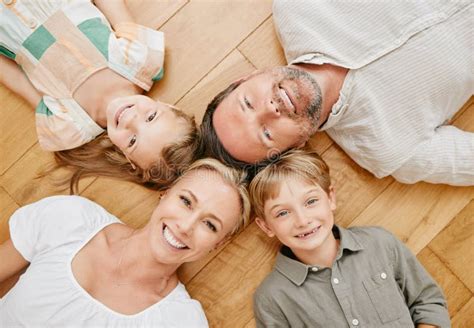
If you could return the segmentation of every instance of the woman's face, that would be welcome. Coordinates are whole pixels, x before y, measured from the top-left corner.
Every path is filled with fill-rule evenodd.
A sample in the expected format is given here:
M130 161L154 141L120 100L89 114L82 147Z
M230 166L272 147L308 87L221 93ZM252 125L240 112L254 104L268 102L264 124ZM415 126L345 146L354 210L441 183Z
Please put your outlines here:
M218 173L202 169L198 169L188 173L164 194L159 204L154 211L149 223L149 230L152 253L159 262L170 264L179 264L199 259L224 242L229 234L237 224L240 216L240 202L238 193L235 188L226 183Z

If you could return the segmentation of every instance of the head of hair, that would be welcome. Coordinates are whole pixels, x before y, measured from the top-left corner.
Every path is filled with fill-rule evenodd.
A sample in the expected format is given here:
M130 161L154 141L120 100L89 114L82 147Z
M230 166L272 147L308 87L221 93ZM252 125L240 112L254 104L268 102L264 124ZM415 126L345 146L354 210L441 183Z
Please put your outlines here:
M274 155L259 162L253 163L247 163L236 159L231 155L227 151L222 144L217 135L213 123L213 116L217 108L223 100L243 82L248 78L239 80L231 84L214 97L213 99L208 105L200 126L201 143L200 148L200 152L207 157L215 158L232 167L237 169L244 170L247 174L248 181L250 181L253 177L261 168L266 166L274 160ZM256 71L248 77L254 76L260 73L260 71Z
M201 136L201 149L205 156L215 158L237 169L243 169L248 168L249 164L238 160L232 157L223 146L216 133L213 123L213 116L217 108L225 98L239 86L245 79L242 79L231 84L214 97L213 99L208 105L200 126Z
M201 156L199 152L199 132L193 117L187 115L179 110L172 108L173 113L185 124L186 132L183 137L166 146L161 150L160 159L148 168L133 167L119 148L112 143L106 132L102 134L90 142L77 148L55 152L56 165L45 173L64 167L70 169L70 173L60 184L68 182L71 194L77 194L80 180L85 177L92 176L105 176L138 183L152 189L161 190L166 188L194 161Z
M291 182L292 179L302 179L307 182L315 185L319 185L325 192L329 194L331 185L329 170L328 166L325 162L316 152L294 149L282 154L268 165L258 172L251 182L249 189L254 216L263 219L265 218L264 211L265 202L278 196L282 184L286 182Z
M229 235L231 236L239 232L248 224L250 216L250 202L247 189L246 174L244 171L232 168L212 158L205 158L196 161L187 168L180 177L177 178L170 187L170 188L186 176L187 173L198 170L205 170L219 174L226 183L235 189L238 195L240 203L240 210L238 223L230 233Z

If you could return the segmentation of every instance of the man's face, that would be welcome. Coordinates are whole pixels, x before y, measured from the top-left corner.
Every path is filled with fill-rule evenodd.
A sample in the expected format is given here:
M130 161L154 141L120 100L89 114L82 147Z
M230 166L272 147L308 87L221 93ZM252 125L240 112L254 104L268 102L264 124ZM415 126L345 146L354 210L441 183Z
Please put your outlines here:
M238 160L249 163L255 163L290 148L303 146L313 133L317 130L320 113L321 103L320 89L317 83L309 73L298 69L287 67L276 67L252 75L242 83L221 102L213 115L213 123L216 134L226 150L233 157Z

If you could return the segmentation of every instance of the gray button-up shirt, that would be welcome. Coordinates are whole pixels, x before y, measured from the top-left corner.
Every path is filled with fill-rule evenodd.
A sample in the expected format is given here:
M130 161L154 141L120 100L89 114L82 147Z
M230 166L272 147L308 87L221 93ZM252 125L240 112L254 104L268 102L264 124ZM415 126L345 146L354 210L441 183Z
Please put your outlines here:
M326 268L303 264L297 260L289 248L283 247L277 257L274 269L258 288L254 297L254 308L257 326L262 327L387 327L412 327L416 324L423 323L443 327L451 327L445 299L440 289L416 258L397 238L387 231L378 227L355 227L348 229L335 226L332 233L341 241L338 253L332 267Z

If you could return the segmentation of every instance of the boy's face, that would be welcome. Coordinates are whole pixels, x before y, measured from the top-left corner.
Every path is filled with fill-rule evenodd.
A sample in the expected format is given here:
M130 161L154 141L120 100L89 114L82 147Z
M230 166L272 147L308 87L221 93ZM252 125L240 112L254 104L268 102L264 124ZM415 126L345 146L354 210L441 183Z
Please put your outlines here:
M312 184L302 179L295 178L281 183L279 195L273 199L269 199L265 202L264 211L265 218L256 218L256 222L263 231L270 237L276 236L282 243L291 249L295 253L315 250L323 244L332 234L332 230L334 223L334 219L333 212L336 208L336 203L334 191L331 187L328 195L319 185Z

